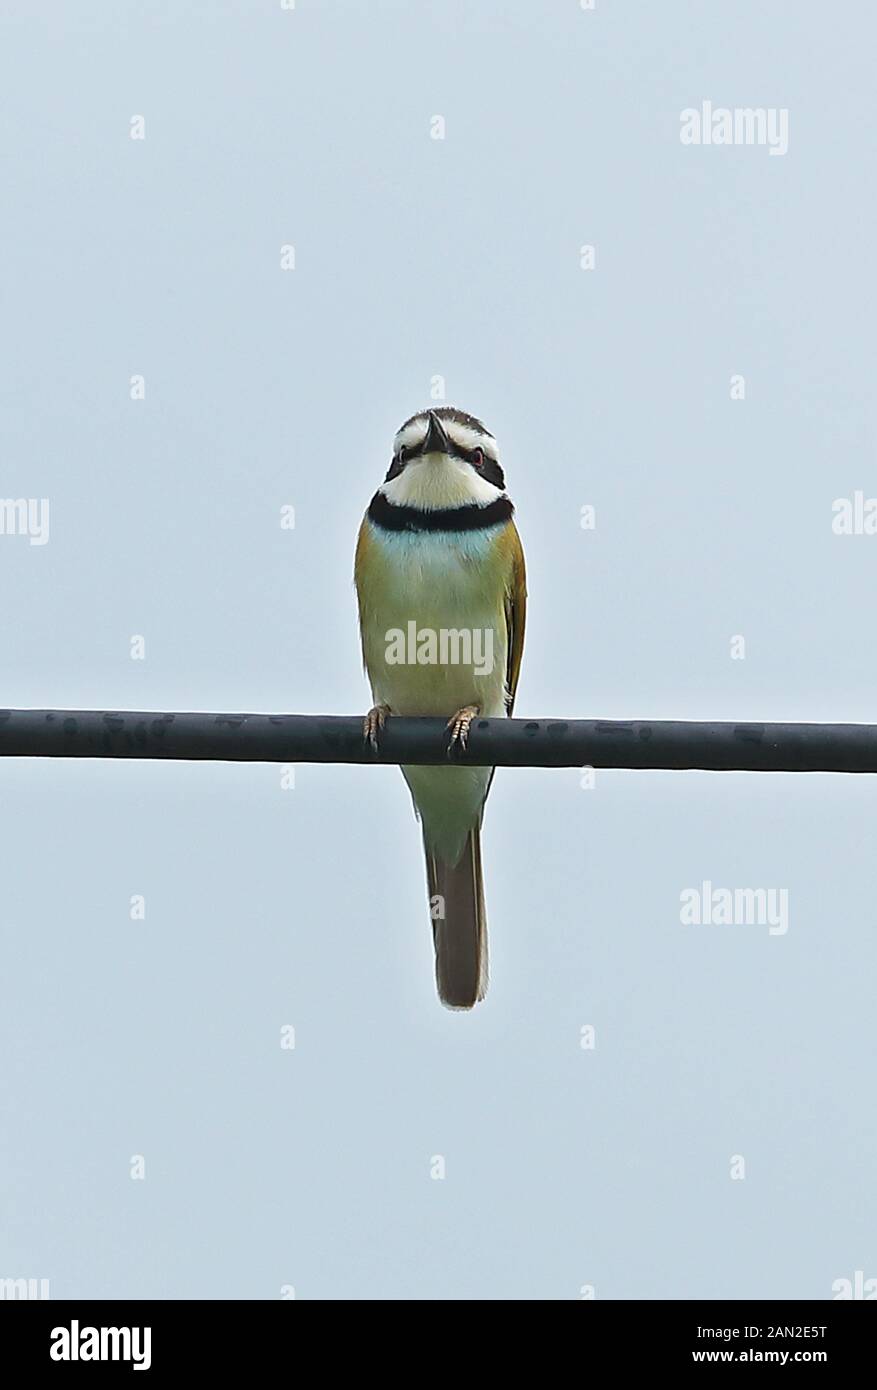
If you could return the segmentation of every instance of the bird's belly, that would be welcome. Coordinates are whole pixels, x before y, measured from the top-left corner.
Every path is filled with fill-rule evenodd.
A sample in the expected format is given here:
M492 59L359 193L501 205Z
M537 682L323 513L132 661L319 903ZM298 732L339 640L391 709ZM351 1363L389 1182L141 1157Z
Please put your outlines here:
M502 577L494 561L492 539L483 533L469 533L459 539L441 535L394 536L374 542L369 561L369 582L361 589L364 655L376 702L386 703L393 712L404 715L449 715L466 705L476 705L485 716L505 714L504 695L507 652Z

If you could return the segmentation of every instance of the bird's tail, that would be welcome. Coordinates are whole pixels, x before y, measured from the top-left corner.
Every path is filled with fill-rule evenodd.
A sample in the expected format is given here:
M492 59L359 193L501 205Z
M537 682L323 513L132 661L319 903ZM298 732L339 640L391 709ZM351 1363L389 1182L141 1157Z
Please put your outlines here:
M455 864L446 863L425 843L428 882L433 926L438 994L442 1003L450 1009L468 1010L486 994L488 979L487 927L483 888L479 824L475 824L469 832L462 854Z

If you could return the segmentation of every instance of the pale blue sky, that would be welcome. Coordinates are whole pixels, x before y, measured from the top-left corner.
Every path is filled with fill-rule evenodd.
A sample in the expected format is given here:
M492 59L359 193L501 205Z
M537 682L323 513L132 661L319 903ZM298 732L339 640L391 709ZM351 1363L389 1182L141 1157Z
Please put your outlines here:
M0 680L4 705L355 712L366 708L351 579L354 531L389 458L391 435L444 375L448 401L482 416L498 437L529 563L531 600L518 712L528 716L874 720L877 662L869 624L877 539L832 534L832 500L876 491L873 430L874 18L868 7L784 0L718 5L515 0L300 0L291 13L272 3L5 0L1 60L3 165L0 497L50 498L50 543L0 535L4 627ZM587 1283L602 1297L830 1297L834 1279L876 1273L873 1031L877 785L872 778L604 772L584 791L577 771L500 771L484 825L493 980L486 1004L464 1017L437 1005L418 831L396 770L307 765L282 792L277 767L9 761L0 767L3 813L0 1009L0 1277L49 1277L53 1296L274 1298L289 1283L301 1298L576 1298ZM679 114L703 102L789 109L789 152L681 145ZM789 889L790 930L681 926L679 893L703 882ZM146 921L129 920L130 895L146 895ZM596 270L579 269L581 244L596 245ZM279 270L282 244L295 244L296 270ZM146 1156L146 1181L130 1180L131 1155ZM746 376L746 401L729 399L733 373ZM597 507L596 531L579 528L582 505ZM146 660L129 659L131 635L145 636ZM745 1181L729 1179L732 1154L745 1156ZM280 1050L282 1025L295 1025L296 1050ZM279 528L282 505L296 507L296 530ZM129 399L129 377L140 373L147 399ZM745 636L746 660L729 659L733 635Z

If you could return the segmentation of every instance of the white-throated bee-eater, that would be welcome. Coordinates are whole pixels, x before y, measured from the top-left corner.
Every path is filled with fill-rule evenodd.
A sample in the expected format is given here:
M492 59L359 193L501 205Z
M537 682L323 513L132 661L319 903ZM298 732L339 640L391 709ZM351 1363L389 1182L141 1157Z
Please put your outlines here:
M526 605L525 561L495 441L481 421L455 408L443 407L414 414L396 433L390 469L370 504L359 533L355 567L363 657L375 705L365 720L364 734L376 747L384 721L391 716L444 716L449 723L449 753L458 742L464 749L473 718L507 716L512 712L522 656ZM445 766L402 766L422 826L440 1000L451 1009L468 1009L485 996L488 973L487 935L479 831L494 769L449 763Z

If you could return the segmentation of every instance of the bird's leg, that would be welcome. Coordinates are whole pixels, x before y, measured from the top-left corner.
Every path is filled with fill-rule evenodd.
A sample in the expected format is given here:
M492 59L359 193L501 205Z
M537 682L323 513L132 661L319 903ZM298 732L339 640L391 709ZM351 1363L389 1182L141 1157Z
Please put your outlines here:
M378 748L378 738L384 727L387 718L391 713L389 705L381 703L374 706L365 717L363 723L363 738L369 742L375 752Z
M458 710L447 723L447 727L451 729L451 733L448 750L449 756L457 743L463 751L467 748L469 731L471 723L480 713L480 707L476 705L468 705Z

